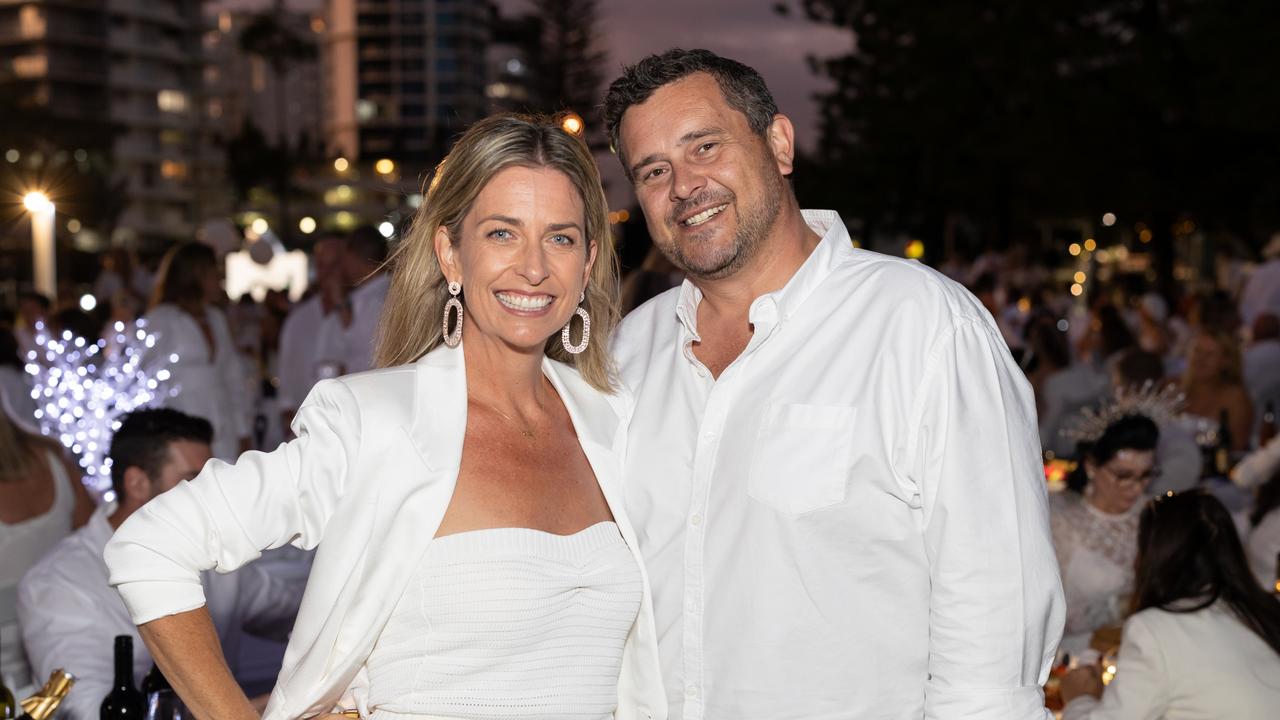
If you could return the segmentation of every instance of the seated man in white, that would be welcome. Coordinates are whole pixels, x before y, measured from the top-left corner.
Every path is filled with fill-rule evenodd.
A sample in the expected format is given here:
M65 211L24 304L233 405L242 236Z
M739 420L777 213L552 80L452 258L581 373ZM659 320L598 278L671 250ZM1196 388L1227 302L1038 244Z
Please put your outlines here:
M94 720L113 680L113 637L130 634L134 639L134 681L139 682L153 662L119 594L108 583L108 570L102 558L104 546L121 523L153 497L198 474L210 456L211 424L172 409L146 409L126 415L112 440L111 452L113 487L117 501L100 506L86 525L64 539L30 569L20 583L18 593L19 624L35 678L46 678L54 668L64 668L76 676L78 685L62 704L64 720ZM252 564L228 575L205 572L202 579L210 610L228 658L234 662L242 628L254 633L283 639L289 632L301 597L302 583L285 583Z

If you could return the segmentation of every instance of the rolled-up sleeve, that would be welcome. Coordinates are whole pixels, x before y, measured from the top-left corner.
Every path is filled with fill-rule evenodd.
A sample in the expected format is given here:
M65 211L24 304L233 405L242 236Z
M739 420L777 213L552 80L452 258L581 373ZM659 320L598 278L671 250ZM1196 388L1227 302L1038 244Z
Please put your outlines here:
M1042 689L1063 630L1064 604L1058 567L1051 543L1046 494L1031 390L992 324L978 318L961 318L936 341L928 359L914 412L913 477L921 491L925 542L931 576L929 674L925 696L926 718L1047 718Z
M262 551L289 543L304 549L315 548L350 481L350 468L359 448L361 427L356 402L342 380L318 383L296 415L293 428L297 438L272 452L245 452L234 465L212 459L197 477L150 501L123 524L106 547L104 557L110 571L110 583L118 589L136 624L201 607L206 602L198 573L207 569L227 573L259 557Z

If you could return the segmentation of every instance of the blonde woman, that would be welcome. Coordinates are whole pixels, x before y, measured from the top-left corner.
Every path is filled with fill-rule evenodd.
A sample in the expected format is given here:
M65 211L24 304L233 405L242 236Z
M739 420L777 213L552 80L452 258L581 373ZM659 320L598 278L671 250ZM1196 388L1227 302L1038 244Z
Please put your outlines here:
M21 644L16 611L16 587L27 569L63 538L85 523L93 512L93 502L79 480L80 473L56 444L42 437L27 433L0 407L0 666L13 686L22 689L32 681Z
M293 422L298 439L271 453L248 452L233 466L213 460L197 478L159 497L124 524L105 552L112 575L158 663L197 717L249 719L258 715L227 672L195 578L201 567L228 571L285 542L319 550L278 683L264 714L270 720L347 712L375 718L666 718L647 583L618 494L626 402L614 389L604 342L618 317L615 260L596 166L583 143L546 119L501 116L479 122L463 135L438 169L408 236L397 250L376 353L378 370L318 383Z
M1188 348L1188 367L1181 381L1186 397L1184 408L1186 414L1206 418L1217 424L1225 412L1234 451L1247 450L1250 446L1254 409L1244 384L1240 344L1233 336L1201 330L1196 334Z

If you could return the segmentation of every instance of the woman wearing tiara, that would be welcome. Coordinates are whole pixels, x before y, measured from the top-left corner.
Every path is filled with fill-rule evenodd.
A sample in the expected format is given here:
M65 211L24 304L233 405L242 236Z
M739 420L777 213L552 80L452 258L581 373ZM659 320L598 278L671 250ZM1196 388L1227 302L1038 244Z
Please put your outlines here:
M1133 585L1133 565L1136 554L1138 516L1148 487L1157 474L1155 454L1160 432L1156 423L1147 415L1115 405L1098 415L1089 414L1074 435L1080 440L1079 463L1068 480L1068 491L1051 497L1050 507L1052 536L1062 576L1067 614L1061 650L1075 656L1088 648L1094 631L1121 624Z
M601 720L665 720L666 710L647 580L618 495L628 401L615 389L606 343L618 315L616 263L598 171L585 143L547 119L500 116L478 122L461 137L438 169L412 227L393 258L393 275L379 330L377 370L317 383L293 422L297 439L270 453L247 452L233 466L213 460L199 476L155 499L121 526L104 554L118 587L158 664L197 718L256 720L257 713L226 671L196 577L200 569L230 570L285 542L318 551L278 681L263 719L282 720L341 712L383 720L527 718Z
M1080 666L1061 680L1065 720L1196 720L1204 718L1230 718L1234 720L1274 719L1280 706L1280 600L1253 582L1230 514L1218 500L1204 491L1197 490L1155 498L1140 512L1137 567L1132 616L1126 621L1113 680L1104 690L1098 666Z

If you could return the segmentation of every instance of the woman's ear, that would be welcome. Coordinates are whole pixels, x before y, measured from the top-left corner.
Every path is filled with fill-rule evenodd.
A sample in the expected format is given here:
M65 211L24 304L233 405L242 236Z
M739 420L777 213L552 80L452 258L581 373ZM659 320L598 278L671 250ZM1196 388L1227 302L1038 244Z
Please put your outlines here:
M592 271L597 254L598 248L598 243L593 242L588 245L587 256L583 276L583 287L585 288L589 283Z
M452 241L447 227L440 225L433 236L433 242L438 261L447 282L453 281L461 282L461 270L457 255L457 249Z

